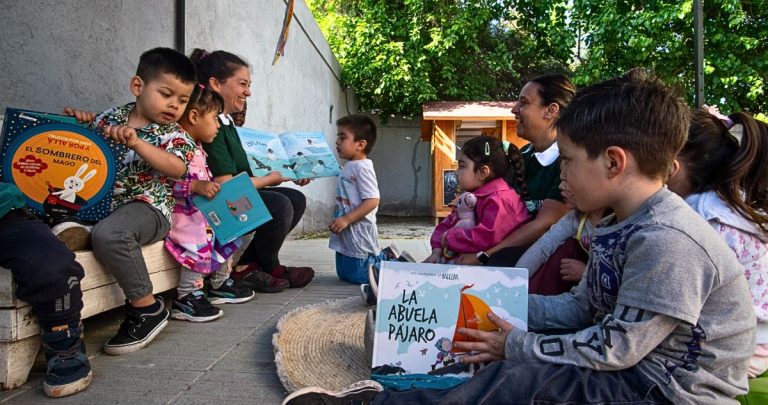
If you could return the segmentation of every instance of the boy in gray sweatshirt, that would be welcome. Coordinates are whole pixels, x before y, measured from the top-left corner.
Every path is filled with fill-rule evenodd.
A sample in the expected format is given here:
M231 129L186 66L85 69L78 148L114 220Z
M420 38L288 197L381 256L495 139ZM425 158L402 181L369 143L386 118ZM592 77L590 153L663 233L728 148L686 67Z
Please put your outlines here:
M493 361L467 382L450 390L379 391L380 387L371 382L337 394L315 389L288 398L287 404L301 404L314 398L372 399L372 403L429 403L452 404L475 403L530 403L715 404L738 403L732 398L747 391L746 367L754 345L756 321L747 285L735 257L717 233L681 199L663 186L675 156L686 140L689 109L666 85L638 69L620 77L579 90L570 106L562 114L557 124L563 188L573 194L572 201L583 213L610 208L613 212L592 235L590 256L584 278L569 294L529 297L529 332L522 331L490 313L489 318L500 327L498 332L460 331L479 340L475 342L454 342L455 347L476 352L460 360L467 363Z

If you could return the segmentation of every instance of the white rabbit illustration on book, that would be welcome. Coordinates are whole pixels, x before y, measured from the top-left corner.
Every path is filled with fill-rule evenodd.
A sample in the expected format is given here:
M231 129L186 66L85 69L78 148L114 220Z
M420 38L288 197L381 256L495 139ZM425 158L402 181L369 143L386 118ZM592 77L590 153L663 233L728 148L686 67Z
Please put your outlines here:
M76 172L73 176L67 177L64 181L63 190L53 192L50 194L59 196L60 199L72 203L76 202L77 193L83 189L86 182L92 178L97 174L97 170L93 169L86 174L83 178L79 178L88 169L88 164L83 164Z

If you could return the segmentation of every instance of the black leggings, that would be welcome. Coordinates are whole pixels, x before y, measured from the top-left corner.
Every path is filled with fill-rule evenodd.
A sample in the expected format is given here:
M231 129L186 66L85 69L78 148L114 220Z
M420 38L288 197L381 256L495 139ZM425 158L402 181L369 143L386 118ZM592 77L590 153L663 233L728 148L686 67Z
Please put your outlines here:
M263 268L269 271L280 264L278 254L289 232L294 229L302 217L306 207L306 198L303 193L295 189L280 187L267 188L258 191L272 217L273 218L253 231L253 239L239 260L238 264L246 264L256 261Z

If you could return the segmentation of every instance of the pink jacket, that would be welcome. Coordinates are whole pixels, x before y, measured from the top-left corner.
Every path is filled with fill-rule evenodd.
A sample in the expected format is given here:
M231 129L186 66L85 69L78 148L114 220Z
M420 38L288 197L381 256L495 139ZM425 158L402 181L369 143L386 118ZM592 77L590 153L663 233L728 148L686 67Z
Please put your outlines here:
M521 225L529 220L529 213L518 193L508 185L503 178L497 178L485 184L472 192L478 197L475 209L477 225L471 228L458 228L454 226L459 219L455 209L441 222L437 225L431 237L430 242L432 248L442 248L441 239L442 235L447 232L447 244L449 249L457 253L473 253L487 250L501 242L506 236Z

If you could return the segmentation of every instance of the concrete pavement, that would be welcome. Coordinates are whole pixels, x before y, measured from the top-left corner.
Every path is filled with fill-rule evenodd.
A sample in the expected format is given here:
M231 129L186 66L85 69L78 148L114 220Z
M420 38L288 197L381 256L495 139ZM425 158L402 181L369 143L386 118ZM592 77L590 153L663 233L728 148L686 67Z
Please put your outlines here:
M56 399L46 398L42 391L42 382L45 371L45 363L40 355L26 384L19 388L0 393L0 403L17 404L244 404L279 404L286 394L277 376L271 340L277 321L286 313L295 308L328 300L360 295L358 286L341 282L335 274L334 252L327 248L327 239L288 240L281 251L281 262L290 265L310 265L316 270L316 278L304 289L291 289L275 294L258 294L254 300L240 305L221 305L225 316L213 322L200 324L171 320L169 326L146 348L136 353L120 356L110 356L101 352L102 344L117 331L123 316L123 309L117 309L85 320L85 329L87 350L94 372L94 380L87 390L71 397ZM429 255L428 239L413 239L379 240L382 248L394 241L399 247L412 253L418 261Z

